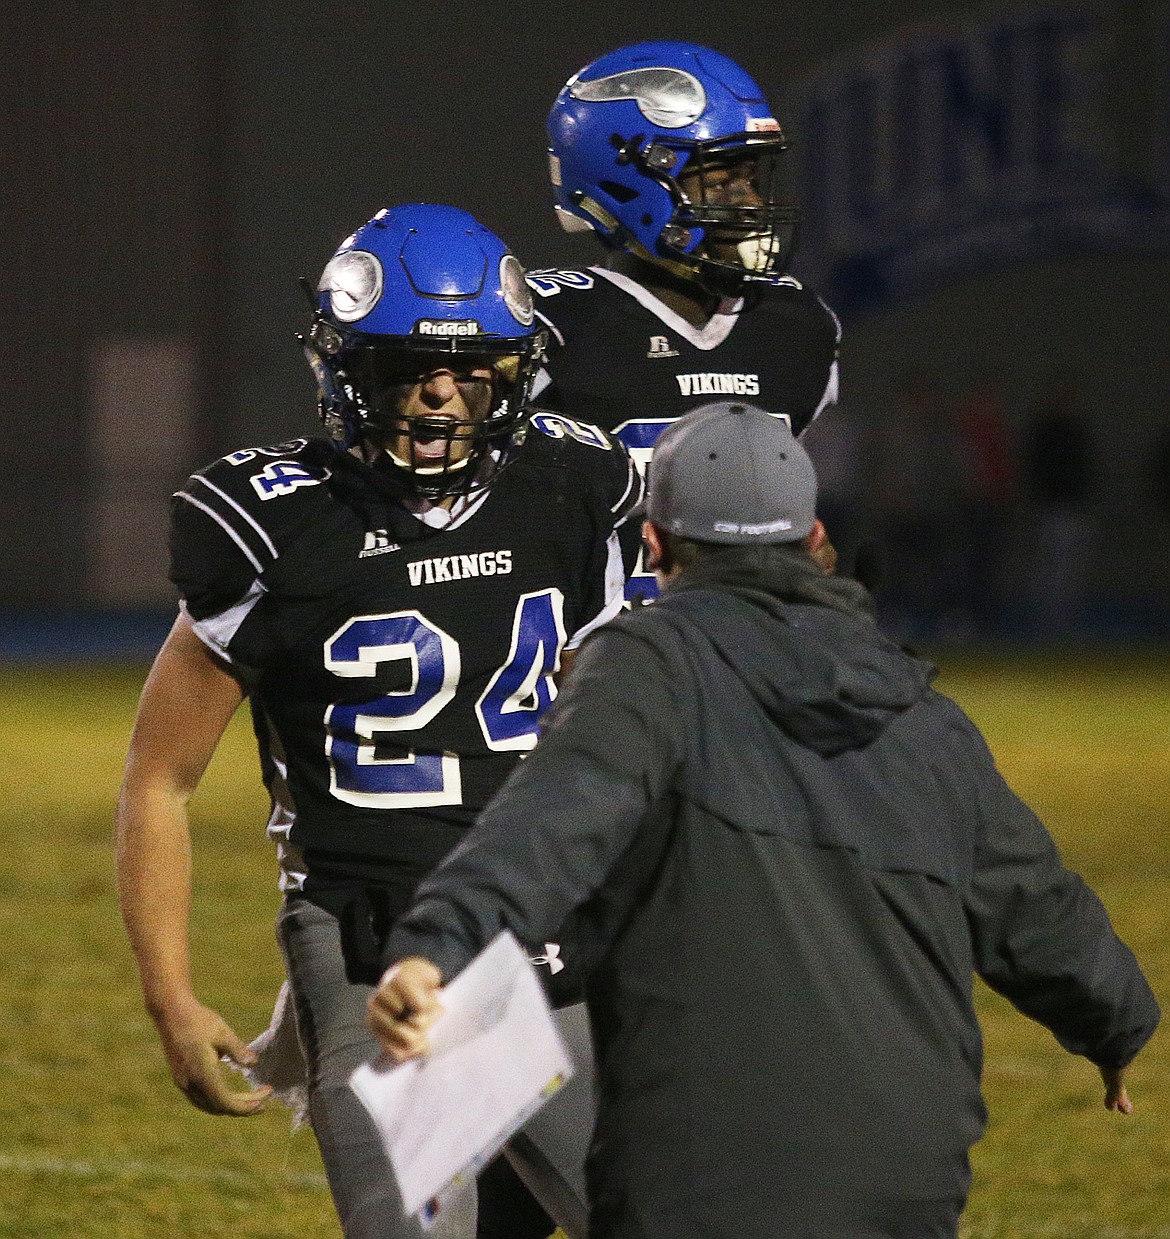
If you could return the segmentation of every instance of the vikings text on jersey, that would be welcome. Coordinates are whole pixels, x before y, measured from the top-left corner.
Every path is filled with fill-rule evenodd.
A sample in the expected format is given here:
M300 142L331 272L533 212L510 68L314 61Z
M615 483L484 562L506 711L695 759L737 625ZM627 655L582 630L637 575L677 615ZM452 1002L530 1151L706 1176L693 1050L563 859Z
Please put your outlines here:
M551 340L543 378L537 380L537 401L544 406L563 409L616 434L641 464L645 462L662 427L687 411L715 399L739 397L789 417L797 435L837 396L837 354L841 327L822 299L788 276L751 292L751 305L731 300L701 328L689 324L640 284L619 272L593 267L578 270L530 271L527 281L537 295L537 313L549 328Z

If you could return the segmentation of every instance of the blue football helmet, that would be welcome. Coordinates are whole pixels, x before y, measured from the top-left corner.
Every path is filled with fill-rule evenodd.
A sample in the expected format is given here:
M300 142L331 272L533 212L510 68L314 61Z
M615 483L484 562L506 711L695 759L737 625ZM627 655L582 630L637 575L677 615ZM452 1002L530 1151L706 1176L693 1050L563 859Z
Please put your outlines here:
M703 47L683 42L652 41L627 46L595 60L564 84L548 117L550 172L561 221L568 231L595 230L606 243L652 261L721 295L736 295L748 282L771 282L784 274L794 246L799 212L779 186L785 138L757 84L729 58ZM749 161L752 192L733 204L713 190L717 171ZM720 257L709 251L719 241Z
M528 417L527 400L544 348L545 334L538 326L522 266L500 239L462 210L448 206L412 204L382 210L343 243L326 265L316 289L314 317L301 345L318 384L318 411L331 442L344 452L364 442L383 448L377 467L396 473L404 491L434 498L464 491L483 481L480 467L487 453L506 454ZM431 371L449 368L458 373L477 368L491 369L491 399L483 420L462 423L443 416L404 416L396 396ZM389 444L399 439L408 446L398 453Z

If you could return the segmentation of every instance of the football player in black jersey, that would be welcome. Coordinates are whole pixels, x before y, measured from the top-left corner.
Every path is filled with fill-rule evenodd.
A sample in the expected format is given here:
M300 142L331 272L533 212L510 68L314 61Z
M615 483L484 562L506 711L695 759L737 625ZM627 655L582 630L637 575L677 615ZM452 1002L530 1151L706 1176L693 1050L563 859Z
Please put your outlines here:
M147 679L133 736L118 813L118 867L123 914L174 1080L194 1105L212 1114L254 1114L270 1090L234 1090L221 1074L219 1055L249 1066L256 1056L217 1013L197 1000L189 968L190 843L186 805L237 706L249 700L272 807L267 831L276 842L284 901L277 925L308 1074L308 1107L346 1236L421 1236L418 1219L405 1217L376 1131L347 1085L351 1070L377 1053L363 1021L380 938L418 880L452 847L535 738L539 716L556 692L554 677L580 639L620 609L625 577L615 531L640 498L641 481L623 447L599 429L555 413L533 415L526 402L544 342L520 265L500 241L461 210L418 204L381 212L343 244L324 269L304 350L319 383L319 410L327 436L236 451L195 474L173 499L172 576L182 596L180 614ZM463 1201L441 1212L432 1235L473 1236L474 1208Z
M837 395L838 319L820 298L787 273L799 214L783 184L786 141L759 87L743 69L719 53L691 43L656 41L627 46L591 62L564 85L548 117L550 173L561 223L570 231L593 231L610 251L604 266L528 273L550 340L549 355L535 390L541 405L563 409L615 433L643 466L665 424L690 409L718 397L743 397L790 418L798 435ZM653 594L653 578L640 582Z

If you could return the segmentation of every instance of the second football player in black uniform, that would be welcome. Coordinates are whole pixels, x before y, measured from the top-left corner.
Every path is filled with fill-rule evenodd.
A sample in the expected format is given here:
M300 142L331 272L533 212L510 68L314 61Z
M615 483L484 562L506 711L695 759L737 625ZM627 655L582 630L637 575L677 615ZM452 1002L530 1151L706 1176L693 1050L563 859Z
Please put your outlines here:
M696 44L659 41L631 45L599 58L570 78L553 104L548 120L550 172L561 222L570 231L593 231L611 251L605 267L530 272L529 281L551 334L549 358L536 390L542 404L562 408L616 433L636 452L647 452L664 422L714 398L742 396L771 411L788 415L798 435L837 394L838 319L819 297L787 273L800 214L783 185L785 138L758 85L733 60Z
M550 331L549 357L535 389L541 405L563 409L615 433L643 468L662 429L675 417L714 398L738 396L789 418L797 435L837 396L840 323L820 298L787 273L799 215L783 185L785 139L758 85L729 58L695 44L659 41L630 45L597 59L571 78L556 98L548 119L550 171L561 221L568 231L593 231L610 250L606 266L529 272L540 316ZM645 573L636 584L652 595L653 578Z
M549 355L534 389L542 406L564 409L617 435L644 470L658 435L673 419L713 398L738 396L788 418L798 435L837 397L840 322L820 297L787 273L800 214L783 186L785 138L758 86L733 60L699 45L666 41L634 44L597 59L571 78L557 96L548 118L550 172L560 220L568 231L593 231L610 250L605 266L529 272L539 317L550 331ZM652 575L639 570L630 591L652 596L656 591Z
M621 607L624 573L615 531L640 498L641 480L622 446L602 431L554 412L532 417L526 400L543 344L521 267L495 236L454 208L415 206L383 211L344 243L325 268L305 349L319 383L320 411L328 437L236 451L195 474L173 499L172 576L182 595L181 613L147 681L133 738L119 813L119 875L123 910L145 989L176 1083L194 1104L212 1113L254 1113L268 1092L229 1090L217 1062L222 1053L247 1066L254 1057L221 1017L196 999L186 952L190 877L187 802L235 709L247 698L252 708L285 895L278 926L308 1078L309 1111L347 1239L421 1236L418 1220L405 1217L376 1131L347 1085L351 1070L377 1053L364 1025L365 1003L376 975L379 939L418 881L455 843L535 738L566 653ZM473 1212L453 1203L430 1233L448 1239L474 1235Z

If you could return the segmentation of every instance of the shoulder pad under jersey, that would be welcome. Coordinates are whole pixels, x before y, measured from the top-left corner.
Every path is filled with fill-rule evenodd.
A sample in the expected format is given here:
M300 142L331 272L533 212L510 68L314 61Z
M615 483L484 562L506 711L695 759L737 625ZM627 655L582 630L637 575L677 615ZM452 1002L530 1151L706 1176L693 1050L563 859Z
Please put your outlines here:
M259 575L279 557L281 543L305 517L305 494L330 479L329 455L333 450L322 441L302 438L270 446L248 448L233 452L192 475L174 497L177 514L187 508L198 511L223 532Z
M589 269L575 268L556 269L549 268L526 272L526 280L530 287L539 297L546 298L555 297L565 290L576 291L586 291L594 287L596 278Z
M605 497L607 505L620 521L642 498L642 481L641 476L622 443L611 434L594 425L554 411L536 409L531 416L528 437L531 451L538 457L544 456L558 466L587 476Z

